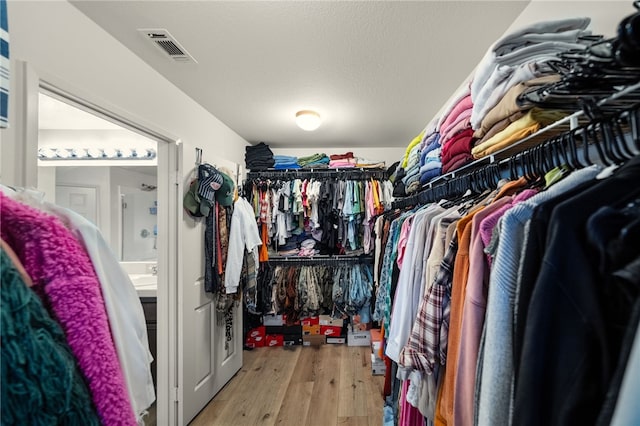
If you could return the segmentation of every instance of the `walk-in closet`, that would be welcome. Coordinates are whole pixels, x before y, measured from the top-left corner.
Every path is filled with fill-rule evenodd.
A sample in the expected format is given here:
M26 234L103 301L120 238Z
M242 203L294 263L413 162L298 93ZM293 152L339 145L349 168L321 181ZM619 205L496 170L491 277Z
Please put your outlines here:
M640 132L640 0L419 1L235 1L0 1L0 205L1 423L9 425L245 426L260 425L492 426L499 425L640 425Z

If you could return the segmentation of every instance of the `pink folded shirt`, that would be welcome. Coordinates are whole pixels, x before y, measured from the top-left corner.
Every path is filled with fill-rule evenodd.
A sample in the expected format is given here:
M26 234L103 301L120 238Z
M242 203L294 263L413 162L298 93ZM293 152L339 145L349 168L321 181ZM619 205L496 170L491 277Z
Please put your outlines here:
M441 134L444 129L445 129L453 123L461 113L465 111L473 108L473 103L471 99L471 95L468 95L463 98L460 101L451 111L441 125L440 130Z

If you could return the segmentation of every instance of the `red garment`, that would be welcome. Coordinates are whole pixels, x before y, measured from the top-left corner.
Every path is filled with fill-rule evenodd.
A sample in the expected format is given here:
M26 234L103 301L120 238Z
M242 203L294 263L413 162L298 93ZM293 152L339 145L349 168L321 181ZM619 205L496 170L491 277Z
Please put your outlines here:
M392 383L395 378L391 376L392 364L392 360L385 355L384 357L385 367L385 378L383 390L383 397L391 396L392 391Z
M462 153L455 156L448 162L443 164L442 169L442 173L444 174L457 169L473 161L474 161L474 157L469 153Z
M441 162L444 164L449 162L455 156L462 153L467 153L471 154L471 150L473 145L473 135L474 131L470 128L467 128L454 136L446 143L442 146L441 155Z
M334 160L349 159L354 158L353 153L354 152L347 152L344 154L334 154L330 155L330 160Z
M214 207L216 218L216 239L215 237L216 243L216 259L217 271L218 275L223 275L224 269L222 262L222 249L220 231L220 218L219 205L216 201Z

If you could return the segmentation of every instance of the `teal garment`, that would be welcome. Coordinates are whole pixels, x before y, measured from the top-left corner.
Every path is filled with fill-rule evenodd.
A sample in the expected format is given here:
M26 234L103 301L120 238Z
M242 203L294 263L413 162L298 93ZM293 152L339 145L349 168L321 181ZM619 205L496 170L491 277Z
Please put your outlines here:
M308 166L311 164L328 164L330 160L326 154L322 153L318 153L305 157L299 157L297 163L301 166Z
M353 213L356 214L363 213L361 197L361 193L362 183L361 181L356 181L354 182L353 193Z
M1 387L0 414L3 425L78 425L84 426L101 425L86 384L59 324L53 320L37 295L27 286L4 250L0 250L0 288L1 352Z
M414 211L407 211L391 222L388 240L385 249L380 279L375 307L373 317L374 321L382 321L385 330L390 330L390 325L392 295L391 293L392 283L393 265L396 260L398 252L397 250L401 227L403 222L409 217L414 214Z

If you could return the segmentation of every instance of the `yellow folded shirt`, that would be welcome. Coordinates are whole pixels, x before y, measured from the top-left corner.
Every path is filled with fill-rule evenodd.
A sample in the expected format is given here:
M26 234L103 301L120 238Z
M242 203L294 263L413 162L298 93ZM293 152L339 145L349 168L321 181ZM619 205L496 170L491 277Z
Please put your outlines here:
M472 148L472 154L476 159L481 158L494 153L536 132L541 128L561 119L568 114L564 112L555 110L546 110L534 108L529 111L521 118L515 121L503 130L484 142Z
M421 143L423 137L424 131L423 131L413 139L410 143L406 149L402 162L401 166L402 168L406 168L407 166L409 154L412 149L418 144Z

